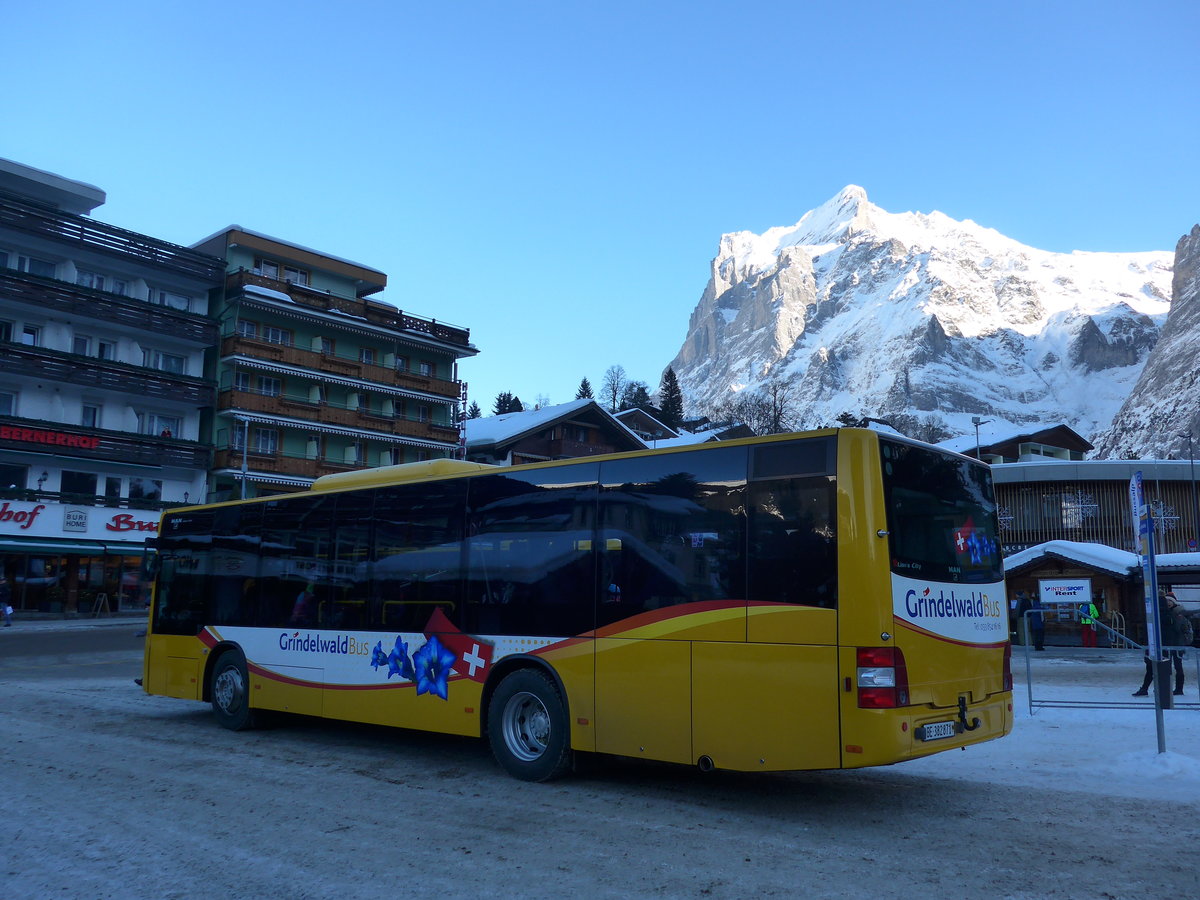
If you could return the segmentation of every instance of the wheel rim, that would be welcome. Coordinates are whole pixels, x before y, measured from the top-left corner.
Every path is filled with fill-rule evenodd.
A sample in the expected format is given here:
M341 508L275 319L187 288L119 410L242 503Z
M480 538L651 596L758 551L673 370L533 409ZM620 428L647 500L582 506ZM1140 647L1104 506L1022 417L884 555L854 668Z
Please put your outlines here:
M224 713L231 713L239 708L245 695L245 687L240 670L235 666L229 666L219 673L214 683L213 694L215 702Z
M520 692L509 699L502 714L502 730L505 743L510 752L521 761L530 762L539 759L546 751L551 735L551 718L545 706L537 696L528 692Z

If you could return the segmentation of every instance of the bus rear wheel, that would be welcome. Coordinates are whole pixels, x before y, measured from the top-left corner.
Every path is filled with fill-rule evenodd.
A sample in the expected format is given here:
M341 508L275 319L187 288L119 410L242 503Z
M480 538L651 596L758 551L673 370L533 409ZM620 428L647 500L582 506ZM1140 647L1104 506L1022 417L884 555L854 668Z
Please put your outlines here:
M507 772L520 780L540 782L556 778L565 772L570 762L569 736L565 704L557 689L548 676L534 669L523 669L504 677L490 700L488 718L488 736L493 755Z
M257 718L249 703L249 682L245 659L240 651L232 650L223 654L218 660L213 670L210 685L210 697L215 718L223 727L236 731L253 728Z

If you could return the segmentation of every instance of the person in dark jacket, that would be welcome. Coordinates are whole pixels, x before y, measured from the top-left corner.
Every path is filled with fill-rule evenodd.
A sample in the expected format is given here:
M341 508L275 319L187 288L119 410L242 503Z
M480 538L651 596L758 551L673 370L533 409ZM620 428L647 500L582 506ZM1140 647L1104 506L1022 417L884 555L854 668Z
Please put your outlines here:
M1161 628L1160 642L1162 647L1178 646L1181 642L1181 636L1175 622L1175 608L1179 605L1173 593L1168 595L1166 589L1160 587L1158 600L1159 604L1159 620ZM1164 651L1173 664L1175 679L1174 696L1182 696L1184 683L1183 655L1185 651L1177 649ZM1144 658L1146 670L1142 686L1132 696L1147 696L1149 688L1153 680L1153 662L1148 652Z

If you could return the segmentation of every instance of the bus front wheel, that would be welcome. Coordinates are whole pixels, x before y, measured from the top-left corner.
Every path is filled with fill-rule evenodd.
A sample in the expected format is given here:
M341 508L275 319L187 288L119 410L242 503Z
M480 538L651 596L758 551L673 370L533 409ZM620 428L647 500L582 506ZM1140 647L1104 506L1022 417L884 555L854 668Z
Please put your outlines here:
M525 781L542 782L559 776L568 768L570 761L569 733L565 705L557 689L548 676L534 669L522 669L504 677L490 700L488 719L488 737L493 754L502 767L511 775Z
M238 651L232 650L223 654L218 660L213 670L210 686L210 695L213 711L218 722L228 729L237 731L252 728L255 722L254 712L249 706L249 681L244 656Z

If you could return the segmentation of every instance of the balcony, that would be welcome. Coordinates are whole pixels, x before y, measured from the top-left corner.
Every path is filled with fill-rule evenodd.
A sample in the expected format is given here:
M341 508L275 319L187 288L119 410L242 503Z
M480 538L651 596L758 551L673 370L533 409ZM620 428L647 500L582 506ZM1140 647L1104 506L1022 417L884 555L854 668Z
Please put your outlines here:
M457 427L402 417L387 416L364 409L353 409L326 402L316 402L284 395L265 395L254 392L229 389L220 391L217 398L217 409L259 414L352 429L435 441L443 443L457 443L459 435Z
M0 444L6 449L48 454L58 457L69 457L161 467L206 470L209 466L211 447L195 441L99 429L87 429L39 420L0 416Z
M436 340L451 346L446 349L458 349L472 356L476 351L470 346L470 330L431 319L407 314L389 304L373 300L342 297L304 285L274 279L242 269L227 275L226 290L231 294L241 291L248 284L286 293L294 303L321 312L332 312L357 318L370 324L395 331L401 338L406 333Z
M323 457L301 457L280 453L263 453L252 450L247 454L245 463L249 473L268 473L314 479L324 475L366 468L366 464L355 464ZM215 470L240 470L243 463L243 456L240 450L229 448L225 448L215 451L214 466Z
M212 406L215 386L202 378L174 374L124 363L87 357L44 348L9 342L0 342L0 374L34 376L42 380L86 386L90 388L112 390L128 395L180 402L192 406Z
M398 371L389 367L365 363L358 360L235 335L224 338L221 344L222 359L226 360L235 355L250 357L283 365L325 373L344 378L350 378L455 400L460 397L460 383Z
M24 303L69 318L81 318L107 322L132 331L168 335L210 347L218 341L218 326L216 322L201 315L174 310L125 296L83 287L56 280L0 269L0 292L8 302Z
M63 212L37 202L0 192L0 228L7 228L49 238L59 243L73 244L85 249L127 259L131 258L143 264L207 282L213 285L218 284L226 266L224 260L201 252L102 223L86 217Z

